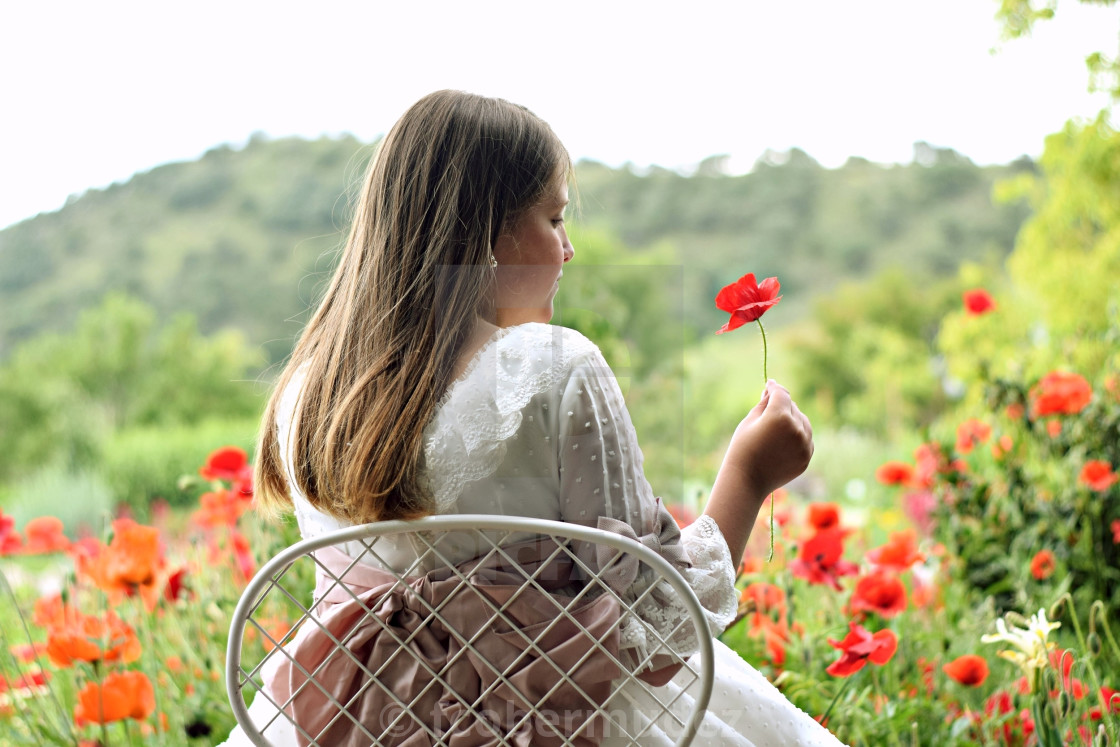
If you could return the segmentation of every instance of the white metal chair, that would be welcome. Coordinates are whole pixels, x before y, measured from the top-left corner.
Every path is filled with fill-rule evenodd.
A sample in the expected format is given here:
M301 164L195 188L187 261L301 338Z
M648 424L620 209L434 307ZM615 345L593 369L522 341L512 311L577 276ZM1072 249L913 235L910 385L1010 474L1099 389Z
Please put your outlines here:
M541 745L646 744L653 732L682 746L693 742L712 691L713 644L701 606L681 574L657 552L621 534L561 522L490 515L442 515L411 521L386 521L343 529L294 544L265 563L246 587L233 615L227 653L226 684L234 715L249 740L264 747L279 741L304 745ZM658 633L618 596L618 573L629 563L631 580L639 560L677 593L689 613L672 633ZM406 534L418 558L408 573L393 574L379 552L388 546L384 538ZM639 662L620 651L620 629L641 624L653 650ZM691 625L699 651L674 651L670 640ZM316 579L315 601L306 598L310 575ZM246 695L259 699L250 710ZM449 560L474 556L467 563Z

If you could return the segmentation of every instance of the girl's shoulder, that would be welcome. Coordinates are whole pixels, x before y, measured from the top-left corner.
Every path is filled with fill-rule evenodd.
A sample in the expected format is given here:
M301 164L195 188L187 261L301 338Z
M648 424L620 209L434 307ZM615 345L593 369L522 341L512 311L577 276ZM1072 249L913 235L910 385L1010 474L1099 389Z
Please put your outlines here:
M524 361L546 365L552 368L568 368L588 356L601 357L599 347L577 330L557 325L541 323L527 323L507 328L499 340L494 352L497 358L509 361Z

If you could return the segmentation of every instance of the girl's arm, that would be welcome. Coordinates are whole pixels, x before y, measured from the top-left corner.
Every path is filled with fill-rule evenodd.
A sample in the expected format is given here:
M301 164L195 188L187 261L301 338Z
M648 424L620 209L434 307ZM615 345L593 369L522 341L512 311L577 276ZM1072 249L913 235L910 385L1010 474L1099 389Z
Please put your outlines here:
M704 513L716 522L727 543L732 558L738 561L742 556L762 503L770 493L800 475L807 467L814 451L811 423L791 399L788 391L771 379L765 387L760 401L739 424L732 438L706 506Z

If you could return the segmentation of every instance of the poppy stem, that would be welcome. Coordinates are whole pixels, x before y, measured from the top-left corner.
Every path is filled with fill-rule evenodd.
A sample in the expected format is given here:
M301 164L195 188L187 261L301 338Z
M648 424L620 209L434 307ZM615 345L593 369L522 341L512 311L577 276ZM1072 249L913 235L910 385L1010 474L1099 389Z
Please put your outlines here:
M769 546L767 563L772 562L774 553L774 494L771 492L770 499L769 534ZM760 318L756 320L760 330L763 346L763 372L764 386L769 381L768 372L768 348L766 335L764 327Z
M827 720L828 717L841 696L850 684L856 673L854 673L847 677L842 686L837 691L825 712L821 717L820 722L823 726Z
M759 327L761 334L763 346L763 372L764 384L769 381L767 366L768 353L767 340L764 327L760 318L756 320Z
M769 497L770 501L769 530L769 544L767 562L768 563L772 562L774 554L774 508L775 496L772 492Z

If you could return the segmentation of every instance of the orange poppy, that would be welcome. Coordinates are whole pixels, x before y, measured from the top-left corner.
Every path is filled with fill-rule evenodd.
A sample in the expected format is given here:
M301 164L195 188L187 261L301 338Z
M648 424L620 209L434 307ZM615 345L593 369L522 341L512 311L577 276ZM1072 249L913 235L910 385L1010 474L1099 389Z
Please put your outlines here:
M1032 576L1038 580L1044 580L1052 575L1056 567L1056 562L1053 554L1049 549L1044 549L1035 554L1031 562L1030 567Z
M26 544L24 552L30 554L46 554L68 550L70 542L63 533L63 522L55 516L43 516L29 520L24 528L24 534L26 538Z
M683 528L693 523L696 519L696 515L694 511L684 505L678 504L665 504L665 507L677 524L679 528Z
M48 630L46 653L55 666L67 667L78 661L92 662L97 661L130 663L137 660L141 653L141 645L133 629L119 618L112 610L107 611L104 617L88 616L73 608L63 606L56 614Z
M830 529L839 526L840 522L840 509L837 504L829 502L830 503L811 503L808 508L808 523L816 530Z
M976 418L969 418L960 424L957 429L956 449L963 454L969 454L977 444L985 443L990 438L992 430L991 426Z
M1086 379L1076 373L1060 371L1054 371L1045 375L1030 392L1031 410L1034 417L1056 414L1072 415L1078 413L1086 407L1092 398L1092 390Z
M231 530L230 535L230 542L236 566L242 580L247 581L255 574L255 564L250 549L248 539L242 534L235 530Z
M1102 491L1106 490L1118 481L1120 477L1113 471L1110 463L1102 460L1089 460L1083 467L1079 475L1079 482L1096 491Z
M872 563L880 567L889 568L902 572L907 570L917 563L925 560L924 554L918 551L917 534L913 528L897 532L892 532L887 543L868 552L866 557Z
M145 673L135 671L109 673L100 684L89 682L78 694L78 703L74 711L74 720L79 727L89 724L104 724L127 719L144 720L155 711L154 688Z
M164 565L159 542L159 529L141 525L130 519L119 519L113 522L114 535L108 546L99 546L93 553L87 550L76 555L76 562L79 573L87 576L112 598L139 595L150 610L158 602L161 586L160 571Z
M229 490L222 489L202 494L199 499L200 508L192 514L192 521L198 526L209 529L235 526L239 518L249 507L249 502L239 498L237 494Z
M746 615L749 623L748 635L752 638L763 638L770 661L775 667L781 667L785 659L785 646L789 639L790 631L787 619L786 594L780 587L762 581L749 584L740 594L740 612Z
M911 483L914 478L914 468L909 464L899 461L888 461L879 467L876 471L876 479L881 483L885 485L906 485Z
M985 657L973 654L966 654L941 667L947 676L961 684L971 687L976 687L983 683L989 675L989 667Z

